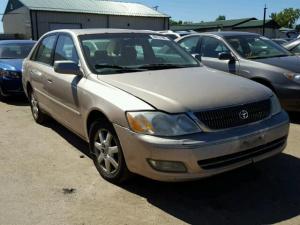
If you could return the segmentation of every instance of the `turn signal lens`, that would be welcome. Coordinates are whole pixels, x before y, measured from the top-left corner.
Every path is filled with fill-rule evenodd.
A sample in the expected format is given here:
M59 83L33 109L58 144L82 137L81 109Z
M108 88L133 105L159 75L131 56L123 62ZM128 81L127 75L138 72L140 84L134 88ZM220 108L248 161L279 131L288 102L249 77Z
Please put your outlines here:
M139 133L147 133L149 131L153 130L152 124L149 122L145 116L140 114L135 116L129 113L128 112L127 116L129 124L132 130Z

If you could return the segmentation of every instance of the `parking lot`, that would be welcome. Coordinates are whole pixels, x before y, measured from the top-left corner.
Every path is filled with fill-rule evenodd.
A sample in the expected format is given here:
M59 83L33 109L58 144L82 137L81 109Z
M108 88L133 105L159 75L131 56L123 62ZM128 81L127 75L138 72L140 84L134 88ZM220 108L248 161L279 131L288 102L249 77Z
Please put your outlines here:
M293 114L289 140L287 149L283 154L255 165L244 168L212 178L194 182L173 184L161 183L138 177L123 186L115 186L103 180L98 174L88 154L88 148L87 144L57 123L51 120L43 127L33 122L29 107L24 99L14 99L6 103L0 103L0 224L6 225L59 224L91 225L102 224L246 224L300 224L300 148L300 115Z

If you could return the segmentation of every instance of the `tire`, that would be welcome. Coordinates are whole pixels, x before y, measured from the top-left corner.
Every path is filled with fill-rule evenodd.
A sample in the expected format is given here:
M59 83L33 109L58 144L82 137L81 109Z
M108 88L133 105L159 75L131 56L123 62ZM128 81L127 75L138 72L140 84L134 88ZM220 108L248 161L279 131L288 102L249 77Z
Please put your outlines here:
M112 183L116 184L120 184L127 180L130 176L130 173L128 169L126 164L121 146L117 135L113 127L109 122L105 121L95 121L91 126L89 134L90 150L93 156L93 160L96 167L101 176L106 180Z
M39 124L43 124L47 119L47 115L42 112L39 106L38 100L37 99L33 90L32 90L28 93L29 99L29 100L31 108L32 115L36 123L37 122Z

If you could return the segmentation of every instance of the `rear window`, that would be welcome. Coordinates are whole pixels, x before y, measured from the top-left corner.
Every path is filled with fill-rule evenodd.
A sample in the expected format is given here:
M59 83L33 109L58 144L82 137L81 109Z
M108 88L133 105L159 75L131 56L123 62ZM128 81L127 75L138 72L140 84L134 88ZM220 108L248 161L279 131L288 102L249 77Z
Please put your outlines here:
M14 43L10 44L4 44L0 45L0 58L3 59L22 59L27 57L31 50L34 45L34 43Z

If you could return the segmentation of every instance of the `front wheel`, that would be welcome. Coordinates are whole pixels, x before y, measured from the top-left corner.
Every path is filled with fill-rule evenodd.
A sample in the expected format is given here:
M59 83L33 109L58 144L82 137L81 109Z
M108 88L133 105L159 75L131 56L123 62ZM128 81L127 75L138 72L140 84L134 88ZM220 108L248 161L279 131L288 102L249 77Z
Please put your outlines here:
M35 121L40 124L44 123L47 118L47 117L41 110L39 106L38 100L37 99L33 90L29 93L29 98L31 109L32 114Z
M93 154L93 160L96 167L101 176L106 180L113 183L119 184L128 179L130 173L127 167L119 140L111 124L105 121L95 121L91 126L89 138L90 140L90 150Z

